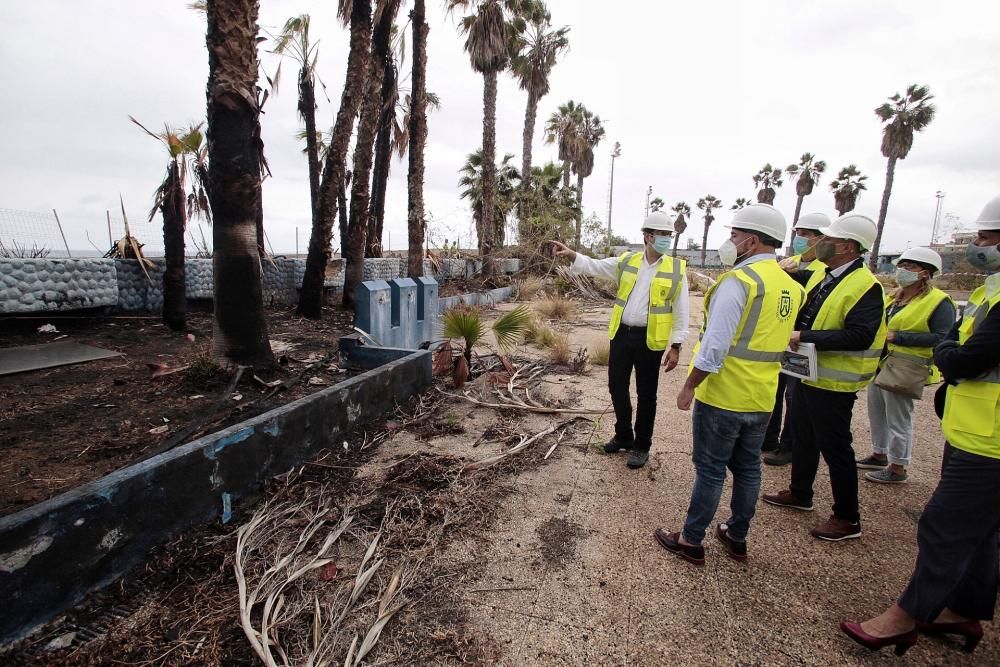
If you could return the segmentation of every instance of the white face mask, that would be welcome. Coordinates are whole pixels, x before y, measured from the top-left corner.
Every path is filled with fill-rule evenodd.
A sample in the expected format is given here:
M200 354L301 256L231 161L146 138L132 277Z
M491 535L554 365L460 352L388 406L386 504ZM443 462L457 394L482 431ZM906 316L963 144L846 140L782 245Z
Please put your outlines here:
M733 266L736 264L739 254L739 246L730 239L726 239L720 246L718 251L720 260L724 266ZM738 245L742 245L750 239L748 238Z

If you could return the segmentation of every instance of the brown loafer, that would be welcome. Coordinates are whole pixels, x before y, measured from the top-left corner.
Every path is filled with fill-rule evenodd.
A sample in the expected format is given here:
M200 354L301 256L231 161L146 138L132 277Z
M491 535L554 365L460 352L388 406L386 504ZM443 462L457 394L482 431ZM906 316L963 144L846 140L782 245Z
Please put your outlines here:
M658 527L654 532L654 537L661 546L668 551L697 566L704 566L705 562L704 548L701 546L691 546L680 543L680 532L668 533Z

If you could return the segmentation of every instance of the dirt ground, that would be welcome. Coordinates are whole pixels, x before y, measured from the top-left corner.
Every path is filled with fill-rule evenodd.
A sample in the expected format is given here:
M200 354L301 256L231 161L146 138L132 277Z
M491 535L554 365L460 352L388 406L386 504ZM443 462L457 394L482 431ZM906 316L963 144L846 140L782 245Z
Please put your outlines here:
M665 552L652 538L655 527L678 530L685 517L692 481L690 413L677 411L673 400L683 380L683 367L661 380L656 430L650 463L638 472L625 468L625 455L604 455L598 447L613 433L604 366L594 366L580 375L552 366L540 377L531 396L543 405L568 404L593 410L591 415L550 414L478 406L462 398L444 381L436 388L388 419L270 486L268 500L309 497L319 487L332 489L329 505L356 511L361 530L382 534L379 551L386 563L375 584L380 593L390 588L388 571L398 566L408 571L400 607L364 664L605 665L855 665L1000 665L1000 640L992 623L974 656L959 653L957 642L924 638L902 659L861 649L837 630L842 618L866 618L888 606L906 583L916 555L916 519L937 481L942 439L929 399L918 404L914 463L909 484L892 486L860 482L864 537L844 544L820 543L807 532L826 517L831 501L828 478L821 465L814 513L790 513L761 503L749 537L750 561L735 564L709 539L707 566L698 569ZM156 551L142 568L1 657L12 664L111 664L228 665L259 664L239 627L233 564L235 527L207 527ZM556 327L571 334L574 346L602 346L608 308L587 306ZM491 467L475 470L468 463L489 461L527 436L555 427L553 432ZM342 665L352 633L368 625L378 600L360 609L357 623L343 630L335 660ZM855 451L864 452L869 444L864 394L854 410ZM513 355L519 369L544 362L547 352L526 344ZM789 469L765 467L763 492L786 487ZM480 380L466 386L470 396L497 401L503 385L482 388ZM274 633L283 642L295 626L308 637L310 624L289 622ZM701 299L692 299L692 340L701 318ZM317 596L340 580L311 582ZM337 562L334 571L353 575L353 563ZM727 492L716 520L726 519ZM691 343L682 352L682 366L690 360Z
M293 309L266 310L270 339L279 365L272 373L246 373L229 392L230 376L211 362L208 351L212 325L211 313L190 312L188 320L191 338L169 331L156 316L114 316L94 318L12 318L4 320L0 346L34 345L58 339L82 343L120 352L123 356L0 377L0 515L9 514L156 453L164 447L190 441L200 435L246 419L346 378L334 355L337 338L350 332L352 314L330 307L320 322L296 317ZM293 385L276 393L265 384L277 381ZM153 377L154 371L189 366L180 372ZM57 332L41 333L36 330L47 323L56 326ZM185 431L191 425L199 426L193 433Z

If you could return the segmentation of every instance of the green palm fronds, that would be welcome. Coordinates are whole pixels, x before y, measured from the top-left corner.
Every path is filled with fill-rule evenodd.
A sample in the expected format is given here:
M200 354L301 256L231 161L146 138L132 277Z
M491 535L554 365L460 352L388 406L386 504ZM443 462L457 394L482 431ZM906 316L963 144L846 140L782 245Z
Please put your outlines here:
M521 342L524 334L528 327L532 317L530 310L525 305L521 305L496 320L492 326L492 330L500 347L507 353Z

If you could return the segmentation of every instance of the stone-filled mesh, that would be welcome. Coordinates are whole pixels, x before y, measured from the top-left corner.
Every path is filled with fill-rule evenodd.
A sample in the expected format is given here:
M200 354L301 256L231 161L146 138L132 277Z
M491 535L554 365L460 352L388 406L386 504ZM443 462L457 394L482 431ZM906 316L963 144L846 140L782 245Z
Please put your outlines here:
M0 313L8 313L67 310L117 305L118 295L114 264L106 260L65 258L55 259L0 259Z

